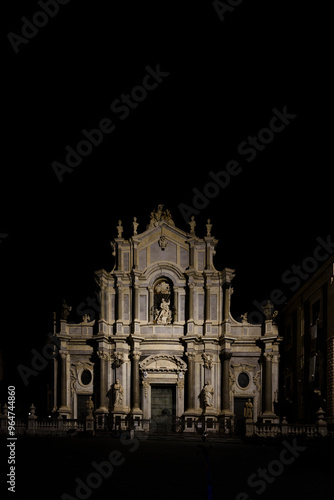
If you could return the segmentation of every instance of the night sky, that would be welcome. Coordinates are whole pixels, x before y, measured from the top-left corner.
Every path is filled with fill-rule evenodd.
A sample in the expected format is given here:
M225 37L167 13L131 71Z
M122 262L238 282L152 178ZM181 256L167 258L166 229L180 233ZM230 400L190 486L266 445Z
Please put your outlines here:
M110 241L117 236L116 226L121 218L126 239L132 235L132 219L137 216L140 232L146 229L151 211L161 204L171 211L176 226L189 231L179 206L193 207L195 194L207 192L212 196L196 214L196 235L204 237L207 218L211 218L213 235L219 240L215 261L217 270L229 267L236 270L231 308L235 317L254 308L253 301L267 299L275 288L288 295L289 288L281 282L283 273L312 255L318 239L333 234L333 199L327 82L328 78L325 30L320 29L326 14L319 8L308 8L281 1L243 2L219 15L212 2L88 2L70 1L52 15L45 26L25 28L23 18L44 24L45 18L37 1L6 1L2 31L3 53L3 86L0 250L1 290L1 349L5 364L5 378L1 388L1 403L6 397L6 385L15 383L23 405L44 388L43 374L25 388L17 374L17 364L29 364L32 349L41 349L52 325L52 311L59 311L63 297L74 309L88 297L95 297L94 271L103 268L110 272L114 264ZM97 143L80 159L70 158L77 166L57 177L52 163L64 164L69 150L74 152L87 133L102 123L110 132L94 136ZM210 188L207 184L233 160L238 170L225 188ZM25 42L8 34L29 35ZM272 120L280 112L286 121ZM154 88L142 91L144 81Z

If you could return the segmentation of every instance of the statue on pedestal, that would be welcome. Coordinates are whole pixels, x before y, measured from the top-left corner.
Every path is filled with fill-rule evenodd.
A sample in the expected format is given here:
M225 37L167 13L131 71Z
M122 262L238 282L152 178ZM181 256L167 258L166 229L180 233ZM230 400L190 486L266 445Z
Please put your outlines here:
M170 300L166 301L163 297L160 306L160 310L156 310L155 319L156 323L159 324L170 324L171 322L172 317L172 313L170 309L169 308L170 304Z
M203 390L204 394L204 401L205 407L212 407L213 405L213 401L214 389L210 381L207 381L204 386Z
M63 299L62 306L61 319L65 320L66 321L72 308L71 306L68 306L65 299Z
M249 400L245 403L244 410L244 418L252 420L253 418L253 405L251 401L251 399L247 399Z
M117 379L114 385L114 405L116 406L120 406L122 405L123 397L124 390L122 385L120 384L119 379Z
M86 403L87 416L92 416L92 413L94 409L94 404L90 395Z

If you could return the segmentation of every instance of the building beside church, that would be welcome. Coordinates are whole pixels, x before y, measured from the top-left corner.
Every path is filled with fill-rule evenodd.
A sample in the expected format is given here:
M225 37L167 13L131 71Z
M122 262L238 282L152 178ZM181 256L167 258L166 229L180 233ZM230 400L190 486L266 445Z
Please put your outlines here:
M321 407L326 413L326 419L329 424L334 424L334 255L329 255L324 248L318 254L318 263L313 259L314 272L293 294L282 309L280 316L280 328L284 336L281 369L281 400L284 405L284 411L289 421L300 422L314 422L316 411Z
M231 316L230 307L234 269L216 270L214 263L217 241L211 233L212 225L209 219L203 229L204 237L198 237L195 219L190 220L188 232L176 227L169 211L160 205L151 214L145 230L139 233L137 219L132 220L131 237L124 239L122 221L117 224L117 236L111 243L115 264L110 271L102 269L95 272L95 276L99 291L100 310L99 319L93 321L85 314L79 324L67 322L69 312L65 302L59 329L54 330L59 342L54 361L54 411L62 418L83 418L87 405L93 404L97 428L135 425L139 429L152 431L161 429L194 432L200 428L215 431L229 429L246 414L255 421L275 422L274 403L277 399L279 383L279 345L281 341L270 303L265 309L266 319L263 325L248 324L246 314L240 323Z

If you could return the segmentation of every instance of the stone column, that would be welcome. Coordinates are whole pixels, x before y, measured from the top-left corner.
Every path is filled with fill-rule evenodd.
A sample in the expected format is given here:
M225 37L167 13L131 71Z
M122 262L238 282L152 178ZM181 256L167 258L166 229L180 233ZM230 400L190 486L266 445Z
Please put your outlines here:
M106 397L107 391L107 380L108 372L107 374L109 356L107 352L103 351L98 351L97 353L100 359L100 406L98 410L102 412L108 413L107 395Z
M229 285L225 285L224 290L224 320L229 320L230 304L230 287Z
M211 296L211 285L207 284L206 287L206 302L205 319L206 321L210 321L211 319L211 306L210 302Z
M135 350L132 354L132 412L137 412L138 410L141 411L140 408L140 385L139 366L140 352Z
M152 323L154 319L154 294L153 287L150 287L148 288L149 292L149 322Z
M174 317L173 319L174 323L178 322L178 299L179 293L178 288L174 288Z
M193 320L194 313L193 315L194 309L193 307L194 303L194 299L193 301L194 295L194 285L195 284L191 283L189 285L189 320Z
M117 285L118 298L117 309L117 320L121 321L123 319L123 315L122 292L122 285L123 284L119 283Z
M100 318L101 320L105 320L106 318L106 309L105 298L106 284L104 280L101 280L100 283L100 305L101 309L100 314Z
M57 360L58 353L54 351L53 354L54 366L53 375L54 373L53 387L54 385L53 404L53 410L51 411L56 411L58 406L58 358Z
M221 384L222 392L222 408L221 413L226 414L231 414L230 408L229 387L229 378L230 360L232 356L232 352L225 352L221 354L222 364L222 380Z
M273 411L272 406L273 406L272 397L272 363L273 353L268 352L263 354L264 368L264 380L263 403L263 414L268 414L272 415Z
M67 387L68 383L67 378L67 360L70 354L66 351L60 351L61 365L61 386L60 403L60 407L59 409L60 413L67 413L71 412L67 405Z
M134 314L133 320L135 321L139 319L139 288L137 279L134 279L133 286L133 316Z
M188 393L187 398L187 411L191 411L195 409L195 365L194 367L195 354L191 353L186 353L186 354L188 358L188 374L187 372L188 378L187 389Z

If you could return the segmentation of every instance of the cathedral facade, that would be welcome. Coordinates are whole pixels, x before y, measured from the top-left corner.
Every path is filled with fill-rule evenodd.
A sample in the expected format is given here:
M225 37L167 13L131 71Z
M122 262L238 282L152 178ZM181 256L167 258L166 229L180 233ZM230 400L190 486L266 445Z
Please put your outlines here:
M161 429L195 433L198 429L227 432L244 416L254 421L275 422L274 402L278 394L279 358L279 344L281 340L269 303L266 313L266 320L263 325L249 324L245 315L241 322L235 321L230 312L230 306L234 269L216 270L214 263L217 241L211 233L212 225L208 219L203 238L196 235L196 224L193 217L187 232L176 227L169 211L161 205L151 215L145 231L139 232L136 217L132 224L132 237L124 239L122 221L117 224L117 236L111 243L115 264L111 271L99 270L94 274L99 288L100 314L97 323L85 315L77 325L67 321L67 312L65 306L57 335L59 346L54 362L54 411L62 418L83 418L86 407L93 403L97 428L127 428L132 424L139 430L153 431Z

